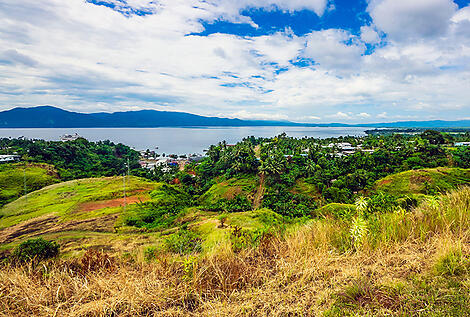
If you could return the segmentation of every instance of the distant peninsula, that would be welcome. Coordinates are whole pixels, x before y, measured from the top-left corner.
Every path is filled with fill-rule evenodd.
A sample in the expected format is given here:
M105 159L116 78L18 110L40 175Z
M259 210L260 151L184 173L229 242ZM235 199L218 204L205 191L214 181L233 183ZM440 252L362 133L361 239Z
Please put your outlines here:
M19 107L0 112L0 128L139 128L172 127L220 126L225 127L260 126L293 126L316 127L359 127L382 128L470 128L470 120L450 121L435 120L431 121L409 121L386 123L354 124L334 123L298 123L287 121L247 120L203 116L182 112L177 112L150 110L145 110L109 113L102 112L96 113L81 113L69 111L51 106L39 106L30 108Z

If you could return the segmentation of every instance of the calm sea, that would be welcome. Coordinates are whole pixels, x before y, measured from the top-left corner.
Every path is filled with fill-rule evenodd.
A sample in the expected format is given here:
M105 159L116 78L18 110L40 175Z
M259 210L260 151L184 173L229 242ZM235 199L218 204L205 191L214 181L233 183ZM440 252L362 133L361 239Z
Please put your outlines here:
M157 153L176 154L184 154L201 153L211 145L224 140L229 144L233 144L248 136L265 137L273 137L284 132L293 137L309 137L322 138L344 136L360 136L365 135L365 129L353 127L344 128L322 127L198 127L196 128L83 128L61 129L0 129L0 137L9 137L16 138L22 136L32 139L59 140L61 135L77 133L90 141L109 140L117 143L119 142L130 146L137 150L156 149Z

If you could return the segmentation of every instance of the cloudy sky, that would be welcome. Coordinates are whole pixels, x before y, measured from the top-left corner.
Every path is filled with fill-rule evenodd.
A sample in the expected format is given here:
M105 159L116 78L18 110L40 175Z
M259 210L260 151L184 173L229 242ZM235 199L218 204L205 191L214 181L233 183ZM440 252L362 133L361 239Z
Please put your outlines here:
M19 106L52 105L75 111L86 112L154 109L250 119L274 119L304 122L342 122L355 123L437 119L453 120L470 118L470 6L467 0L152 0L0 0L0 111Z

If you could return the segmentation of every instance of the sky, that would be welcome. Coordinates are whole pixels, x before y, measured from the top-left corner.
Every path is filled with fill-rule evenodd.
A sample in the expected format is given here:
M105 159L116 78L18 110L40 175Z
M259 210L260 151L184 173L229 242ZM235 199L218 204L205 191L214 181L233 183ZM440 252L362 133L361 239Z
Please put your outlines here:
M470 119L470 0L148 0L0 0L0 110L41 105L50 105L77 112L109 112L148 109L188 112L203 115L247 119L284 120L313 123L328 122L360 123L442 119L447 120Z

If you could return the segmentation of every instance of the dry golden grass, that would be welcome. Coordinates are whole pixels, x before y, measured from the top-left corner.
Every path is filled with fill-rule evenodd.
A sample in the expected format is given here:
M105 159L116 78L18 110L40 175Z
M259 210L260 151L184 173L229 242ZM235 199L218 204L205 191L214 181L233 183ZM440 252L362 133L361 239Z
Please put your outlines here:
M368 315L379 316L440 315L461 316L470 314L470 280L468 259L470 254L470 189L464 188L445 196L438 202L430 202L409 213L400 212L374 217L368 220L368 233L359 249L352 247L349 223L327 219L314 221L282 236L265 236L257 247L234 253L228 245L209 255L202 257L181 257L161 252L153 262L107 258L101 254L93 254L86 260L50 263L36 268L7 266L0 269L0 316L268 316L318 316Z

